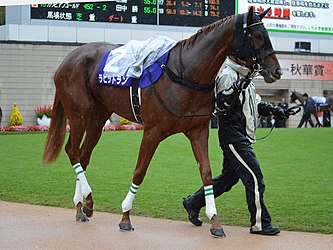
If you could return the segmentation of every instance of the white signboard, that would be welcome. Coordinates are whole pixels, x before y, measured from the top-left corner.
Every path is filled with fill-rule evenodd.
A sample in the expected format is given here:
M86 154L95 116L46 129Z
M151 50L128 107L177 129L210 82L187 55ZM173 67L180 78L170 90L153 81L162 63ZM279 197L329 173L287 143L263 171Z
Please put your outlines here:
M314 33L317 34L333 34L333 0L236 0L236 14L240 13L244 13L248 10L250 6L254 6L256 11L260 12L265 9L271 7L271 11L266 16L263 20L266 28L271 31L286 32Z

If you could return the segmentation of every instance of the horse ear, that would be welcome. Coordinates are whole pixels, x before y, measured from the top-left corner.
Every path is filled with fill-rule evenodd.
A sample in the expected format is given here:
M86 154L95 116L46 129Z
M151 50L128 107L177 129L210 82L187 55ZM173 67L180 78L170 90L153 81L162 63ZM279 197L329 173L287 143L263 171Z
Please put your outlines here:
M270 11L271 7L268 8L268 9L264 11L259 14L260 20L262 20L269 11Z
M254 23L254 16L253 18L254 9L253 11L254 7L252 6L251 6L248 13L247 18L247 25L250 25Z

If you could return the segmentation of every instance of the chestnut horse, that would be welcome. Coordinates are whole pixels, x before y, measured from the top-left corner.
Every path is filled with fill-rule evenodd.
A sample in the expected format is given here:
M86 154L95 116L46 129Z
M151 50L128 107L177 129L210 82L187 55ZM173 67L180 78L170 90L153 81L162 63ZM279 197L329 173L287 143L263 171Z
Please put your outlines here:
M317 122L315 126L318 127L322 127L323 125L321 124L317 115L317 112L328 110L331 110L329 111L333 112L333 95L326 97L327 103L327 105L321 106L317 106L313 105L313 107L311 111L311 114L315 117L316 121ZM297 99L303 107L304 100L302 94L294 90L290 96L290 102L295 104Z
M160 66L165 71L154 85L141 89L141 117L144 129L137 162L129 192L122 204L123 215L119 225L120 229L129 231L133 229L130 219L130 212L135 194L143 181L150 162L160 142L173 134L182 133L190 140L193 153L198 165L203 185L209 188L212 183L212 177L208 153L209 122L212 116L215 101L214 90L214 79L227 56L231 56L236 60L249 68L260 67L260 73L268 84L280 79L281 69L273 49L266 29L261 21L268 11L258 14L251 7L248 13L231 16L199 29L197 33L186 39L179 41L170 51L167 63ZM67 56L59 67L55 74L54 79L56 90L52 113L52 120L46 141L43 159L45 164L50 163L56 160L60 152L65 139L66 116L70 126L70 133L65 150L77 175L74 202L77 208L76 218L80 221L86 221L93 213L93 202L92 193L84 173L88 166L92 152L100 138L103 126L113 112L129 120L135 121L135 116L132 111L129 88L97 84L97 73L100 62L106 53L117 46L109 43L101 42L86 44L76 49ZM213 235L219 237L225 236L217 215L213 192L209 192L206 202L206 213L212 224L210 230ZM85 206L81 205L85 197Z

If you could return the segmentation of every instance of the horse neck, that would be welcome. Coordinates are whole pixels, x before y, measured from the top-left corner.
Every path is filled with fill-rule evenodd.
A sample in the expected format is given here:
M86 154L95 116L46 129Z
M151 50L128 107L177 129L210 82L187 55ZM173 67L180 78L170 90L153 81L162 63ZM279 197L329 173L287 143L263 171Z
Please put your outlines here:
M183 75L187 80L191 80L202 85L207 85L212 82L213 82L219 70L226 58L231 52L232 39L236 28L237 15L212 24L201 29L194 35L188 39L184 40L179 44L182 55L182 59L185 70L184 69Z

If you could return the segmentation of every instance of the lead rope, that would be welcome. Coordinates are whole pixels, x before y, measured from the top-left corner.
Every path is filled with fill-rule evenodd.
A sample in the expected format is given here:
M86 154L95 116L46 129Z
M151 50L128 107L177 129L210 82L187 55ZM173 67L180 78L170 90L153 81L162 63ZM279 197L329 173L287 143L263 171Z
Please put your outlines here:
M294 106L292 107L291 107L287 109L289 116L291 115L295 115L300 112L301 108L298 106ZM252 138L246 133L247 137L248 137L252 140L254 141L258 141L266 138L270 135L272 131L275 127L275 121L274 123L270 129L270 131L264 136L260 138L255 140Z

